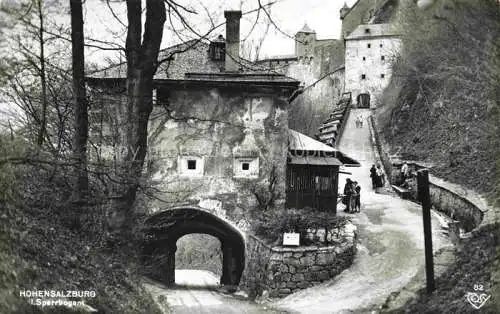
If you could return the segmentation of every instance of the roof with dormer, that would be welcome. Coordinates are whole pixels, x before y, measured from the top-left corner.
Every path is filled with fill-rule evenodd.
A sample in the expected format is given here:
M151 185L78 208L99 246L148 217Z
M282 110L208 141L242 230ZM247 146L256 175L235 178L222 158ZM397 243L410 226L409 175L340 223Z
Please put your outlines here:
M400 34L397 29L393 24L361 24L352 31L345 39L346 40L369 39L367 38L384 37L399 36Z

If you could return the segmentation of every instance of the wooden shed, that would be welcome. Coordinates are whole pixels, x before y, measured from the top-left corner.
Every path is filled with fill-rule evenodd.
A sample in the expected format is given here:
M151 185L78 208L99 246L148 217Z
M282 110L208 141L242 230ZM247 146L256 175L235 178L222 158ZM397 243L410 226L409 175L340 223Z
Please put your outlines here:
M337 150L314 139L296 131L290 129L289 138L289 153L287 162L286 195L286 208L303 208L308 207L324 211L336 212L338 189L338 179L339 171L341 166L360 166L359 162L349 157Z

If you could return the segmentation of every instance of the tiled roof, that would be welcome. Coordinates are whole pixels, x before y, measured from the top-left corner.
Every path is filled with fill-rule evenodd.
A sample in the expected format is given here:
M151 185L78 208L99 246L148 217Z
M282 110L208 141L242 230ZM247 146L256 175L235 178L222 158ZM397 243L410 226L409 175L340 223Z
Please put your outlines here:
M376 37L391 36L396 36L400 35L394 25L390 24L362 24L357 27L345 38L346 40L365 39Z
M315 31L310 28L307 24L308 23L305 23L301 30L298 31L298 33L315 33Z
M174 54L178 53L182 53L190 49L199 49L208 50L209 43L202 40L194 39L160 50L158 58L159 61L166 60L173 57ZM87 76L94 78L125 78L127 74L127 62L122 62L96 72L90 74ZM164 75L168 66L168 62L163 62L159 67L155 75L155 79L158 78L165 78ZM184 72L179 75L183 76Z
M335 149L327 145L312 138L294 130L290 129L289 132L289 150L315 151L320 152L320 151L325 152L335 152Z

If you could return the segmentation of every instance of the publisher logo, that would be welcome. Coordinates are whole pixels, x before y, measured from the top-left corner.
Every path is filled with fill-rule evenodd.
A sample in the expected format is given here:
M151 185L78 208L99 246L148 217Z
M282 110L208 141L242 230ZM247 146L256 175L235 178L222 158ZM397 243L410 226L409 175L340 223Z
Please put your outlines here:
M475 284L474 287L474 292L468 292L466 296L467 297L467 301L471 304L473 308L478 309L479 309L484 306L489 299L492 296L484 292L484 288L483 285L479 284Z

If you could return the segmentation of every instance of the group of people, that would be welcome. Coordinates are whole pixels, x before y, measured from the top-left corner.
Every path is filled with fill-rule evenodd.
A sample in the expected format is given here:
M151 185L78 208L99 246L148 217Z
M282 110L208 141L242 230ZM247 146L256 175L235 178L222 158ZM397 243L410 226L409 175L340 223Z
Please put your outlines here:
M356 117L355 122L356 128L362 128L363 126L363 117L360 115Z
M377 166L373 165L370 169L370 175L372 183L372 188L375 190L382 188L385 184L385 175L383 170L380 164L377 164Z
M343 212L351 213L360 212L360 194L361 188L357 181L353 181L349 178L347 178L346 183L344 187L344 194L342 198L342 202L346 207Z

